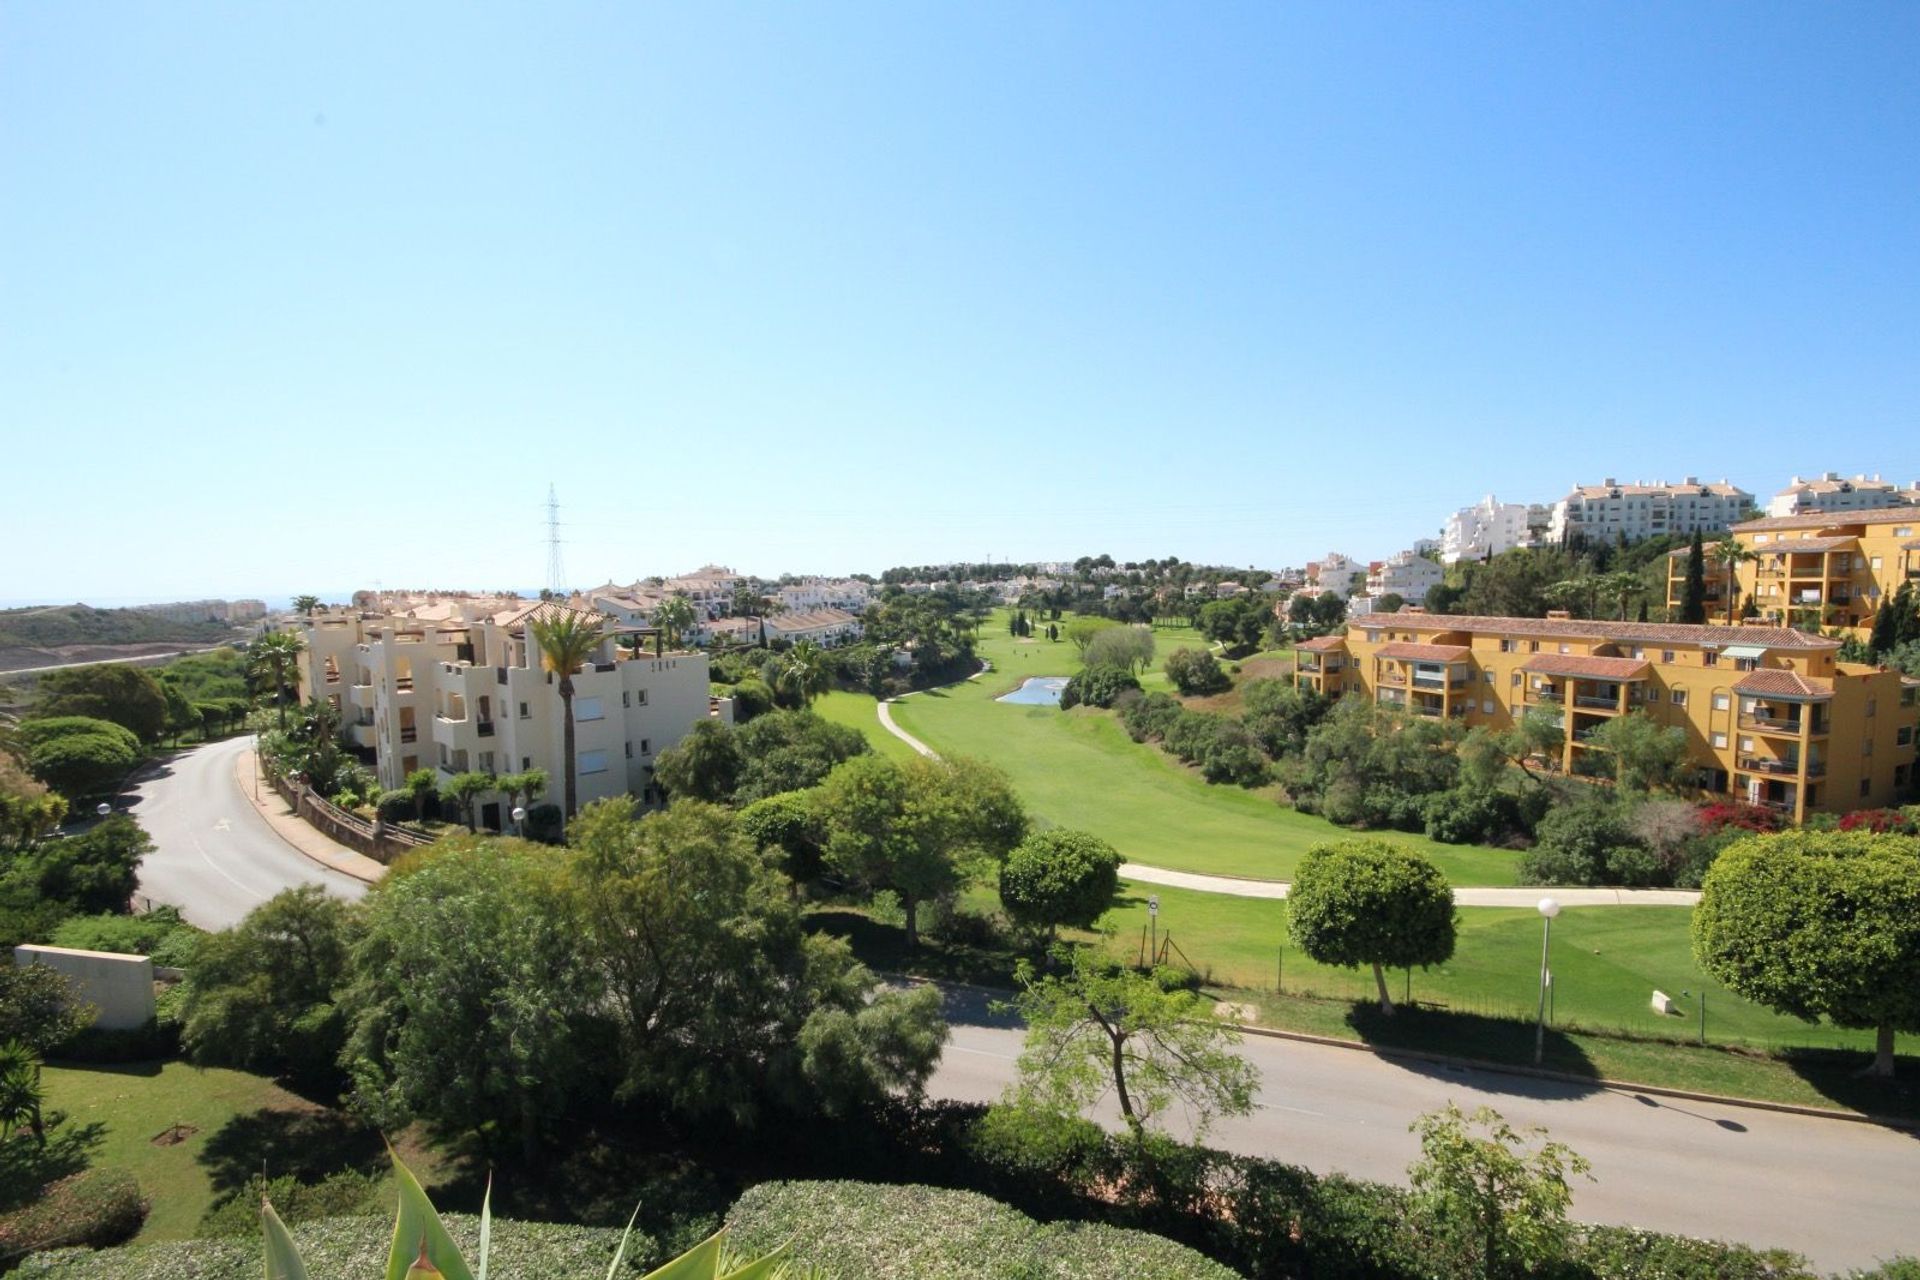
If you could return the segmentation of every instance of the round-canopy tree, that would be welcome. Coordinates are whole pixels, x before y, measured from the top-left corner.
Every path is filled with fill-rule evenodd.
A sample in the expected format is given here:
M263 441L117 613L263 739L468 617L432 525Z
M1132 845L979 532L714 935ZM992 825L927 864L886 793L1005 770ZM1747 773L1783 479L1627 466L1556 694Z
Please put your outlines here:
M1695 955L1704 970L1738 994L1772 1009L1812 1021L1824 1016L1839 1026L1877 1031L1873 1076L1893 1076L1895 1031L1920 1031L1920 846L1912 838L1856 832L1798 831L1750 837L1724 849L1708 872L1692 924Z
M1013 849L1000 869L999 889L1002 902L1010 917L1023 924L1044 929L1050 942L1061 925L1090 928L1111 904L1118 883L1119 853L1105 841L1086 832L1058 829L1032 834Z
M1338 966L1372 965L1383 1013L1395 1011L1384 978L1384 967L1427 966L1445 962L1454 953L1456 925L1451 887L1434 865L1406 848L1379 838L1355 838L1317 845L1304 856L1288 895L1289 928L1294 941L1315 961Z

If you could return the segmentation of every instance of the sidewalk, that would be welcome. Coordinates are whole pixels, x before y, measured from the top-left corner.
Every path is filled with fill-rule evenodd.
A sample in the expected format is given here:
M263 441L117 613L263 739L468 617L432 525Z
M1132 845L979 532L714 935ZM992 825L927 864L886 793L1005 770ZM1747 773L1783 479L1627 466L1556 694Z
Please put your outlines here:
M1454 887L1455 905L1466 907L1535 907L1542 898L1552 897L1563 906L1695 906L1700 896L1697 890L1652 889L1509 887ZM1154 884L1251 898L1284 899L1290 887L1286 881L1260 880L1172 870L1135 863L1124 863L1120 869L1121 878Z
M324 867L370 884L378 882L386 872L385 866L374 859L337 843L316 830L292 811L277 791L273 789L260 770L256 751L249 750L236 757L236 784L263 820L284 840L302 855Z

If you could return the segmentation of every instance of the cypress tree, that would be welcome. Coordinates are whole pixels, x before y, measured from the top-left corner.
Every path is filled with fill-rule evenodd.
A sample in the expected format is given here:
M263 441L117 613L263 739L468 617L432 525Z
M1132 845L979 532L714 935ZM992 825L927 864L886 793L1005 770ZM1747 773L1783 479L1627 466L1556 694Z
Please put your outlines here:
M1685 583L1681 608L1681 622L1691 624L1705 624L1706 616L1705 556L1701 533L1697 529L1693 534L1689 547Z
M1903 583L1897 592L1885 601L1875 615L1869 639L1869 648L1874 658L1883 658L1898 645L1902 629L1901 618L1903 607L1910 607L1910 584Z

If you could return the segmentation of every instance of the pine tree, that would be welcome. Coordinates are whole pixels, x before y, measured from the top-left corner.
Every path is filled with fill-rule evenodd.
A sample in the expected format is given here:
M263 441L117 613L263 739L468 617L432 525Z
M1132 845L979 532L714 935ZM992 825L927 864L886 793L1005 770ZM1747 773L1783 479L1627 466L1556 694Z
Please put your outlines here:
M1681 609L1681 622L1698 625L1706 623L1705 552L1701 534L1697 529L1692 536L1688 554L1685 583Z
M1876 612L1869 640L1869 651L1874 658L1882 658L1898 646L1901 629L1901 614L1903 606L1910 608L1910 584L1903 583L1899 590Z

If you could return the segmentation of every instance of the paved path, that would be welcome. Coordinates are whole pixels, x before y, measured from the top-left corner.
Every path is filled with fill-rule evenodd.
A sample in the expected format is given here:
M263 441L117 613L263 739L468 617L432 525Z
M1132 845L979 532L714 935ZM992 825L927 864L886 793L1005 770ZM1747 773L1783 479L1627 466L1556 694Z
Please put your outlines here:
M1700 893L1688 890L1642 890L1602 888L1478 887L1455 887L1454 892L1455 905L1471 907L1535 907L1543 897L1551 896L1563 906L1627 905L1694 906ZM1243 897L1285 899L1291 887L1288 882L1213 875L1172 870L1134 863L1124 863L1119 870L1122 877L1134 881Z
M1551 896L1563 906L1635 905L1692 907L1699 899L1698 891L1583 888L1555 888L1458 887L1454 891L1456 905L1468 907L1535 907L1543 896ZM1129 862L1119 868L1123 879L1241 897L1285 899L1290 887L1287 882L1222 876L1173 870ZM888 701L877 703L878 719L884 728L923 756L938 758L932 748L893 722Z
M313 882L346 899L360 897L367 886L360 880L321 866L284 839L255 806L249 791L244 791L235 776L243 758L252 757L252 738L243 736L184 751L147 773L114 803L139 819L157 847L139 866L140 894L157 904L177 904L189 921L206 929L230 928L262 901L288 888ZM284 809L277 796L262 786L265 800Z
M1248 1035L1241 1050L1263 1078L1255 1114L1216 1126L1208 1141L1222 1148L1370 1179L1401 1183L1418 1146L1408 1127L1415 1117L1453 1101L1466 1110L1490 1105L1516 1126L1539 1125L1592 1161L1595 1181L1574 1186L1576 1217L1803 1251L1824 1271L1867 1266L1893 1253L1920 1254L1920 1135L1866 1124L1699 1102L1383 1057L1357 1050ZM992 993L957 987L946 992L952 1038L929 1088L934 1096L975 1101L994 1100L1010 1082L1023 1036L1011 1019L986 1009Z

